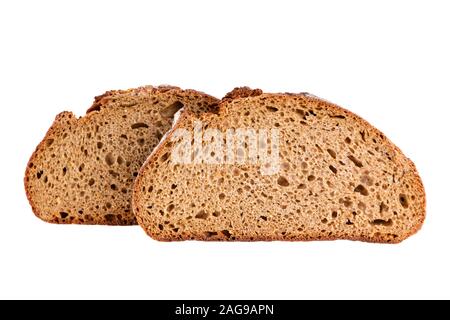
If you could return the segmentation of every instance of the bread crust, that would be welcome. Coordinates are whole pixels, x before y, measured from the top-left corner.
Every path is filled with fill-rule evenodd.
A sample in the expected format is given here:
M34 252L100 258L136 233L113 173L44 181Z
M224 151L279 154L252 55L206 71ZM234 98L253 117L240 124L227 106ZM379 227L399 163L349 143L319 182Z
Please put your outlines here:
M190 94L195 95L199 95L204 98L215 102L218 99L199 91L188 89L184 90L178 87L166 85L154 86L149 85L132 89L124 90L112 90L105 93L94 98L94 103L86 110L86 115L78 118L71 112L65 111L58 114L42 140L35 149L30 158L27 164L24 177L24 186L26 195L29 203L35 216L44 221L49 223L60 224L77 224L121 226L137 225L136 218L130 219L106 219L108 218L85 220L82 222L75 220L62 219L54 215L48 218L44 211L43 213L36 204L31 193L30 186L30 182L32 178L31 170L38 154L45 149L48 141L58 129L66 125L63 121L68 120L76 126L81 121L89 122L90 118L95 117L95 111L99 111L103 108L108 108L110 100L122 95L150 95L169 92L175 96L185 96Z
M259 236L246 237L241 235L236 235L236 241L304 241L331 240L343 240L360 241L374 243L398 243L415 234L421 229L426 217L426 195L424 186L414 163L391 141L379 130L364 119L344 108L308 93L264 93L259 89L251 89L247 87L240 87L233 90L225 96L219 104L217 113L206 113L201 115L200 119L206 122L213 117L220 117L226 114L231 102L251 99L259 96L284 100L293 96L301 97L312 102L319 103L324 106L333 113L339 115L343 114L353 120L363 124L366 129L378 135L383 141L384 145L390 148L394 155L398 165L407 169L414 178L415 183L413 187L421 200L420 207L420 217L415 225L406 233L399 237L374 236L368 237L362 236L358 237L349 235L345 236L327 237L328 236L314 237L302 236L289 238L284 236L273 236L269 237ZM135 182L133 195L132 206L138 222L147 234L154 239L160 241L182 241L189 240L212 241L234 241L229 238L219 233L213 238L198 234L190 236L185 236L181 235L166 237L157 233L153 233L151 228L147 228L137 204L143 199L141 194L143 179L148 169L161 155L176 130L181 127L184 121L188 121L197 118L190 112L185 112L174 125L165 138L153 152L141 168L138 176Z

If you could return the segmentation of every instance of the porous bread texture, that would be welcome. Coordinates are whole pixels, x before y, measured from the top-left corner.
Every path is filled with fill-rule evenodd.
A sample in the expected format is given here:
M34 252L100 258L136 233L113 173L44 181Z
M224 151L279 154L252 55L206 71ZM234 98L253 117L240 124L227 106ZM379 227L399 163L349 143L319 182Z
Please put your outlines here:
M174 114L182 108L198 113L211 109L218 102L215 98L193 90L182 90L176 87L164 86L156 87L148 86L135 89L111 91L97 97L85 116L77 119L71 112L63 112L57 116L42 142L38 146L28 163L25 175L25 188L29 201L36 216L47 222L56 223L123 225L136 225L136 220L131 208L132 185L141 166L163 136L171 127Z
M246 88L238 88L228 94L220 105L217 114L194 115L186 112L141 169L134 188L133 207L139 223L151 238L163 241L196 240L218 241L327 240L341 239L385 243L398 243L417 232L425 220L425 196L424 187L413 163L382 133L360 117L340 107L308 94L272 94ZM170 155L175 145L171 140L176 129L183 128L191 130L196 120L201 120L205 127L218 129L223 132L230 128L278 128L281 134L280 145L281 170L275 175L262 175L258 164L173 164Z

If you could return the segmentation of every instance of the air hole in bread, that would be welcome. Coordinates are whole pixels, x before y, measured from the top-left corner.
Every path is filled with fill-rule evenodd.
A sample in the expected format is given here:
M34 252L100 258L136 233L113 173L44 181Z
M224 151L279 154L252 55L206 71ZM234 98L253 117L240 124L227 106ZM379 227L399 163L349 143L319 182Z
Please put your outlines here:
M195 217L195 218L200 219L207 219L208 217L208 213L207 213L203 210L201 210Z
M222 194L219 194L219 199L221 200L225 199L226 195L224 193L220 193Z
M61 212L59 213L61 218L63 219L67 218L69 214L66 212Z
M206 233L205 231L205 236L208 238L213 237L218 235L218 234L217 232L207 231Z
M170 204L167 208L167 212L171 212L175 207L175 205L174 204Z
M316 147L318 151L322 153L323 151L321 147L317 144L315 144Z
M279 109L275 107L270 106L266 106L266 109L270 112L277 112Z
M162 110L160 112L161 115L166 118L173 118L173 117L177 111L178 112L181 108L182 109L184 105L180 101L176 101Z
M112 153L111 152L109 153L105 156L105 161L107 165L111 166L115 163L115 159Z
M359 193L364 196L368 196L369 194L368 190L362 185L359 185L353 190L357 193Z
M102 149L103 147L103 143L101 142L97 142L97 147L98 149Z
M145 123L139 122L141 123L135 123L131 125L131 128L134 129L145 128L149 128L149 126Z
M54 139L48 139L46 142L46 146L48 147L52 145L54 141Z
M88 183L89 186L93 186L95 182L96 181L92 178L91 177Z
M342 115L332 115L334 116L330 116L330 118L342 119L346 119L346 117Z
M169 159L170 155L169 153L167 153L163 154L160 158L161 162L165 162Z
M359 168L363 167L363 165L361 161L360 161L352 155L349 155L348 158L349 159L355 164L355 166L359 167Z
M332 218L334 219L338 217L338 213L335 211L333 211L332 214Z
M337 170L334 166L330 165L329 168L334 174L337 174Z
M230 238L231 237L231 233L227 230L222 230L221 232L226 238Z
M117 186L115 184L111 184L110 186L112 190L116 191L117 190Z
M285 187L289 186L289 182L285 177L281 176L277 179L278 186L279 185Z
M389 207L383 202L381 202L379 210L380 213L387 212L389 209Z
M366 142L365 135L365 131L360 131L360 134L363 141Z
M296 114L297 114L301 117L303 118L305 115L305 114L304 110L300 109L297 109L295 110Z
M346 198L347 199L341 199L340 198L339 203L343 203L345 207L351 207L352 205L352 201L350 199Z
M379 226L389 227L393 225L393 220L391 219L386 220L380 219L376 219L371 222L372 225Z
M119 173L118 173L113 170L108 170L108 173L114 177L114 178L118 178L119 177Z
M408 200L406 195L404 194L400 194L399 197L399 201L403 208L408 208L409 206Z
M331 149L327 149L327 151L332 158L336 159L336 155L337 156L335 151Z
M137 141L140 146L143 146L145 143L145 139L143 138L139 138Z
M315 176L313 175L309 175L307 179L308 179L309 182L311 182L315 180Z

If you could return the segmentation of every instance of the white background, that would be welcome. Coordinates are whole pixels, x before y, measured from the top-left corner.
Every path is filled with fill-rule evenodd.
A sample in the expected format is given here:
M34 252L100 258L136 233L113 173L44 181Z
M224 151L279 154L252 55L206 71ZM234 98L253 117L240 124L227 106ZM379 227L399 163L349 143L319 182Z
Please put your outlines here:
M200 1L16 1L0 1L1 178L0 261L0 298L180 298L289 299L312 298L450 298L449 226L450 222L448 123L450 119L450 8L447 1ZM146 84L169 84L201 90L220 97L236 86L249 85L270 92L309 92L351 109L385 132L415 162L424 181L428 200L427 220L421 232L399 245L379 245L344 241L315 243L159 243L147 237L139 227L61 226L47 224L35 218L27 202L22 181L27 160L58 112L68 109L82 116L96 96L110 89L124 89Z

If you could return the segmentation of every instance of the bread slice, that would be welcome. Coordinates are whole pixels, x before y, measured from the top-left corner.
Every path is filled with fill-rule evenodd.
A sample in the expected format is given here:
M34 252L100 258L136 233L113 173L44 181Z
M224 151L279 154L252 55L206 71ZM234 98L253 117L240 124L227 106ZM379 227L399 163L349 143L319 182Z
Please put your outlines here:
M203 112L218 103L216 99L202 93L167 86L155 87L148 86L130 90L110 91L97 97L85 116L77 119L71 112L63 112L57 116L54 122L30 159L25 174L25 188L30 203L35 214L44 221L55 223L126 225L136 224L136 220L131 208L132 185L140 167L163 136L171 127L175 112L184 107L192 112Z
M133 207L139 223L152 238L165 241L186 240L234 240L238 241L307 240L333 240L342 239L386 243L398 243L418 231L425 219L425 192L420 178L413 163L384 135L360 117L333 104L308 94L271 94L239 87L226 96L219 106L218 112L199 115L185 113L141 169L134 188ZM185 146L197 146L185 152L192 161L178 161L182 143L180 132L192 132L194 127L197 134L205 134L208 127L224 133L231 129L248 128L258 131L273 130L280 136L264 135L258 147L279 156L265 162L249 161L250 139L239 145L230 143L232 150L245 161L237 161L227 152L210 154L213 138L204 139L199 145L193 133ZM224 134L215 138L227 146L228 137ZM216 162L198 158L198 153L215 158ZM264 159L263 154L258 153L259 160ZM280 144L276 150L275 140Z

